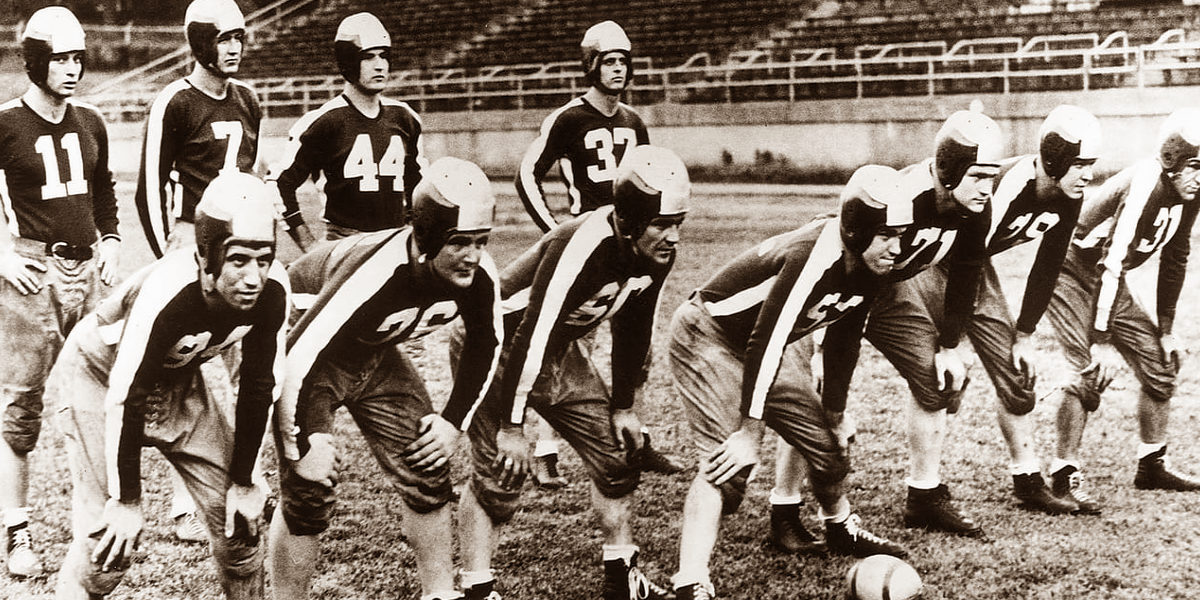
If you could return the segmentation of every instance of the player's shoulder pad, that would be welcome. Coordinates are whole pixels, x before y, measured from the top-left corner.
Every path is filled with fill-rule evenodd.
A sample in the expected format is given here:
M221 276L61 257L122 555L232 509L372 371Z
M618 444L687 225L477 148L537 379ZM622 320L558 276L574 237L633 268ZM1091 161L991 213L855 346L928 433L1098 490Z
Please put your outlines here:
M0 105L0 112L14 109L22 106L22 102L20 97L16 97Z
M348 107L348 103L343 95L338 95L324 103L319 107L304 114L293 124L289 130L289 138L295 138L301 135L309 129L319 120L323 117L339 109Z
M389 107L395 107L402 108L405 112L419 123L422 122L419 114L407 103L403 101L385 97L381 97L381 105Z
M253 87L249 83L239 79L231 78L227 81L233 86L254 92Z
M543 135L547 134L558 121L564 113L573 108L584 107L584 101L582 97L577 97L572 99L557 109L553 111L543 120L541 130Z
M76 107L86 114L89 114L100 120L101 124L104 124L103 114L99 107L93 104L70 98L67 99L68 104Z
M178 96L180 92L190 89L193 87L185 78L181 78L172 82L162 89L151 104L150 113L153 114L157 111L160 112Z

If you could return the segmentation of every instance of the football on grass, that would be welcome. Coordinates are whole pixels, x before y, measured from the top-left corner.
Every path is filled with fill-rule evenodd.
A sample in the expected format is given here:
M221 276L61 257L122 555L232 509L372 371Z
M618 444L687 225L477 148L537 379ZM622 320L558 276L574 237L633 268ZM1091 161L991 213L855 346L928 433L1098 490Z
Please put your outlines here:
M920 577L913 567L901 559L887 555L872 555L851 566L847 577L848 589L846 597L850 600L910 600L921 596L922 584Z

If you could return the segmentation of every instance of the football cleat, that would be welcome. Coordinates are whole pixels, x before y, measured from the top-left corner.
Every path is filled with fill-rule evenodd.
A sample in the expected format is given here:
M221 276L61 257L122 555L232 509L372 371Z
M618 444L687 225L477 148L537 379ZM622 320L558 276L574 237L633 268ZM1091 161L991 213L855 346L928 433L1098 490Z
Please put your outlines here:
M558 453L553 453L540 456L535 456L533 461L532 474L535 484L542 489L554 490L565 487L569 483L566 477L561 474L557 467L558 459Z
M28 527L28 523L21 523L7 528L6 553L6 566L10 575L21 578L39 576L43 571L43 567L40 559L34 551L32 539Z
M986 537L981 527L970 518L959 511L953 503L946 484L941 484L933 489L926 490L909 487L903 519L906 528L922 528L956 534L969 537L982 538Z
M715 588L711 582L704 582L702 583L694 583L678 588L674 590L676 600L716 600Z
M194 512L189 512L175 518L175 526L174 531L177 538L181 541L191 543L201 543L207 541L207 533L205 529Z
M683 471L684 467L652 446L649 434L648 432L643 432L643 446L636 458L639 468L644 472L654 472L664 474L674 474Z
M1057 497L1051 493L1040 473L1013 474L1014 494L1019 502L1020 507L1029 510L1034 510L1053 515L1069 514L1078 512L1080 506L1068 496Z
M1139 489L1152 489L1178 491L1195 491L1200 490L1200 480L1191 477L1171 470L1165 458L1166 446L1140 459L1134 481L1135 487Z
M497 581L492 580L474 585L463 590L463 596L464 600L502 600L501 595L493 589Z
M877 554L885 554L905 559L909 552L901 545L871 533L861 527L861 518L856 514L852 514L842 523L826 522L826 544L830 551L842 555L850 555L862 558Z
M1052 474L1052 490L1055 495L1075 502L1078 507L1074 514L1097 515L1101 513L1100 504L1089 494L1082 474L1075 466L1066 466Z
M823 545L804 527L800 515L800 504L771 505L770 532L770 545L779 551L796 554L802 554L823 551Z
M658 585L645 576L643 572L637 567L637 553L630 558L628 563L621 559L605 560L604 565L605 576L602 596L603 600L671 600L675 598L673 591Z

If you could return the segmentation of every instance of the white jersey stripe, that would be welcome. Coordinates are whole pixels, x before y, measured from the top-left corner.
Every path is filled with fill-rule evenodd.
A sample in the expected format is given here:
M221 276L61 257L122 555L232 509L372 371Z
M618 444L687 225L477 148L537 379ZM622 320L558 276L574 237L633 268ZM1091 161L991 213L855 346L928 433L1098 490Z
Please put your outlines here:
M489 365L488 372L477 397L466 414L460 426L461 431L467 431L475 414L487 395L488 391L497 372L502 348L504 327L503 318L504 314L501 308L500 278L499 271L490 255L485 252L481 256L480 268L484 270L494 283L493 312L493 330L496 344L492 359Z
M714 317L726 316L736 314L763 302L777 279L777 275L768 278L754 286L740 291L724 299L713 302L705 302L704 306L709 314Z
M300 138L313 124L319 118L330 111L347 106L344 96L340 95L328 101L319 108L305 114L289 129L287 142L280 160L273 164L268 171L267 181L276 181L282 173L293 166L301 146Z
M1137 166L1117 220L1114 224L1106 254L1102 262L1103 269L1101 275L1094 326L1097 331L1107 331L1111 311L1124 270L1124 262L1137 233L1137 225L1158 182L1161 172L1161 168L1156 161L1145 161Z
M4 213L8 229L13 237L21 237L19 226L7 182L6 174L4 170L0 169L0 201L2 201Z
M992 218L986 243L989 247L1000 223L1006 215L1010 205L1025 188L1029 181L1035 177L1034 157L1030 156L1013 166L999 183L992 197Z
M144 164L143 175L145 179L146 197L146 208L153 235L159 249L164 251L167 247L167 238L168 232L164 216L166 209L162 195L164 183L159 178L159 155L161 151L163 134L163 120L166 109L171 100L177 93L190 87L186 80L180 79L168 85L151 106L148 118L144 151ZM176 193L176 199L180 198Z

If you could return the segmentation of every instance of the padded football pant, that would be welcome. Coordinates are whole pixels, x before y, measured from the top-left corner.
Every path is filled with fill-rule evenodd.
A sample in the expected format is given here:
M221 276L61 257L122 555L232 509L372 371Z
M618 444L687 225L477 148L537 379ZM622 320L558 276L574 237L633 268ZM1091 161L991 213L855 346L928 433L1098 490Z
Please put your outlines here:
M0 279L0 407L3 411L2 433L5 441L16 454L24 454L33 450L40 435L44 385L66 337L79 320L94 309L103 294L96 258L80 261L47 256L43 242L16 237L16 253L46 266L46 272L38 275L44 287L37 293L24 295L8 281Z
M672 321L669 357L675 390L685 407L699 456L706 456L737 430L742 420L741 404L745 349L732 346L703 306L694 299L686 302L677 309ZM811 335L786 346L778 373L768 393L763 414L764 422L802 455L809 465L809 476L816 484L835 484L845 479L849 472L849 458L839 447L835 435L826 424L821 399L812 382L811 363L814 350ZM733 512L744 494L749 473L744 471L721 487L726 513Z
M1096 386L1095 372L1084 375L1077 374L1091 363L1090 345L1095 316L1094 306L1099 277L1099 267L1084 260L1076 248L1071 246L1046 313L1067 360L1076 373L1070 384L1064 387L1064 400L1079 401L1088 412L1096 411L1100 402L1100 393ZM1144 308L1133 298L1124 279L1120 283L1113 305L1109 329L1112 343L1128 364L1148 397L1161 401L1169 401L1174 394L1176 382L1175 372L1161 346L1161 331Z

